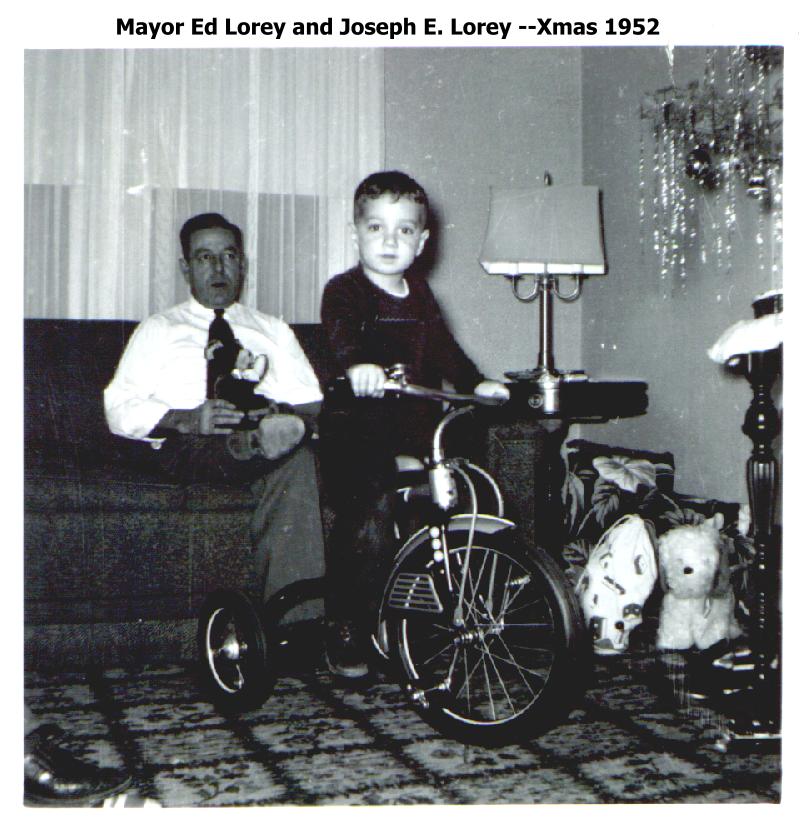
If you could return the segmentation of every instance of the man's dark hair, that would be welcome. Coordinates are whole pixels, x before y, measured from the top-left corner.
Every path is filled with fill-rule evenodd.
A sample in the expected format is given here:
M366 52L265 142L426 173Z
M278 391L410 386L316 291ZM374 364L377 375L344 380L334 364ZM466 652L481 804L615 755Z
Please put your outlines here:
M179 235L184 259L189 260L191 256L190 247L192 235L199 230L210 229L223 229L232 232L236 245L241 253L243 249L243 238L241 229L218 213L202 213L187 220L182 227Z
M365 178L358 186L354 194L354 218L358 219L363 214L366 201L386 195L390 196L396 201L403 197L418 203L422 208L422 225L426 225L429 205L427 196L422 186L403 172L393 170L374 173Z

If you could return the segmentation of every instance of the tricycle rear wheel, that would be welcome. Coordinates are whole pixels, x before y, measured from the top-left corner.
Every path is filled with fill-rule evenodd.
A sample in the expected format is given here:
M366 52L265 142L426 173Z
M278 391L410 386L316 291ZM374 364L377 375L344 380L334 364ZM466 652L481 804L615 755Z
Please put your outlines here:
M205 600L199 617L197 640L202 683L211 700L223 714L235 714L260 707L273 690L276 675L274 663L268 646L262 605L256 603L245 593L235 590L221 590L213 593Z

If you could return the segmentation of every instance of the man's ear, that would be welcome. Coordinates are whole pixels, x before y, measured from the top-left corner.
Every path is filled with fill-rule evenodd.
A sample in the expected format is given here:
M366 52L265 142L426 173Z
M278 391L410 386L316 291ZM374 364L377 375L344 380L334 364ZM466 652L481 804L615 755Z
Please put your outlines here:
M354 221L348 222L348 227L350 234L351 239L356 247L358 247L358 242L357 235L356 226Z
M179 257L179 267L183 276L185 281L188 283L190 282L189 277L189 265L187 261L183 257Z
M419 256L422 252L424 248L425 244L429 237L430 233L429 229L424 229L420 236L416 253L416 256Z

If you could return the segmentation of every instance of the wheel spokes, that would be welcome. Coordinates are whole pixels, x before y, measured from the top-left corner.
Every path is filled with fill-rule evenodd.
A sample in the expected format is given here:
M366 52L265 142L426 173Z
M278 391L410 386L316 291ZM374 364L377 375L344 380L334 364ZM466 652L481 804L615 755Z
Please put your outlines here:
M471 588L469 615L479 628L477 647L478 659L472 669L468 668L465 655L464 678L455 698L465 700L468 714L474 714L480 707L475 689L471 689L471 683L479 668L487 703L485 710L493 721L498 721L502 706L506 705L513 716L517 714L538 696L547 679L541 667L537 670L527 663L531 652L538 651L550 654L552 649L528 647L512 642L507 642L502 633L508 628L541 629L553 628L553 622L535 621L508 623L502 622L504 615L512 610L521 614L531 608L531 602L519 602L519 596L528 586L528 582L512 585L513 566L510 562L502 574L503 580L497 588L499 554L494 551L485 598L481 593L481 580L487 564L486 553L477 575L467 573ZM500 588L500 605L493 616L493 600ZM506 683L511 672L515 674L513 684ZM500 655L493 647L500 644L504 652ZM510 672L500 670L501 665ZM521 652L525 663L519 659ZM487 617L482 625L481 617ZM522 695L514 695L522 689ZM477 599L482 608L476 605Z
M411 614L404 615L404 642L406 665L421 695L438 693L437 705L445 712L469 724L502 724L525 713L539 697L549 680L559 646L557 623L552 608L535 575L506 553L482 543L451 548L453 588L442 595L443 603L461 601L461 612L451 624L444 624ZM446 603L446 615L455 616Z
M426 659L421 662L420 666L426 667L435 659L444 655L447 650L453 646L453 640L449 638L445 645L437 651L432 654Z
M511 654L507 657L493 652L490 647L491 637L489 642L482 638L481 648L477 648L478 658L471 670L467 666L467 653L465 653L465 673L460 687L455 696L458 700L464 696L468 713L477 714L481 707L475 690L471 701L471 683L478 669L481 668L481 680L486 694L487 708L493 722L499 719L496 703L496 695L509 706L512 716L525 709L540 693L539 683L533 685L529 678L535 677L543 686L547 678L539 671L524 666L517 662ZM513 683L508 683L499 667L499 662L513 669L519 674ZM522 696L514 694L521 689L525 689ZM513 688L517 683L518 689Z

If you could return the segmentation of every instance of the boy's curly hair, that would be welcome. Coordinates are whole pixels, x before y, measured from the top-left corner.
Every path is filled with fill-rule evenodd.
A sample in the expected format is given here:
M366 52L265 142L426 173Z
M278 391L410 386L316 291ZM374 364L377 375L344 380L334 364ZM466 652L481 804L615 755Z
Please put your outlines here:
M354 218L358 219L363 213L365 203L369 200L385 195L390 195L396 201L403 197L411 200L422 207L421 223L425 226L427 220L429 204L426 193L422 186L409 176L400 171L392 170L374 173L365 178L358 186L354 194Z

